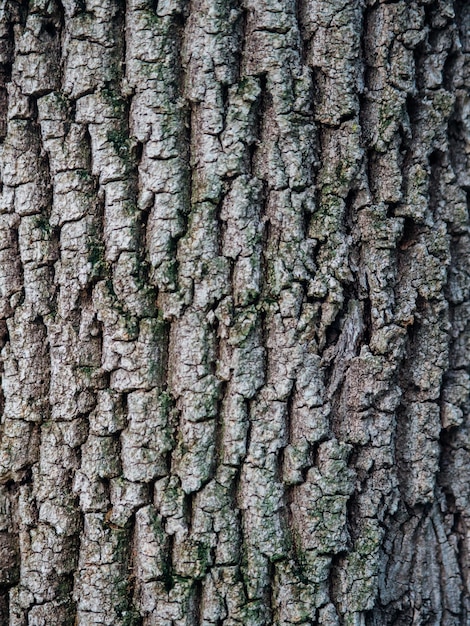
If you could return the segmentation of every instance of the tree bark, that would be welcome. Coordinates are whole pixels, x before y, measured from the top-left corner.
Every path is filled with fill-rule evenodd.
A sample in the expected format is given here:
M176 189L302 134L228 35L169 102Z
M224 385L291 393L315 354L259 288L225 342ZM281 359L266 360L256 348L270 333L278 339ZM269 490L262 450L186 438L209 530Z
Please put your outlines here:
M315 626L460 625L470 624L469 254L468 195L470 188L470 3L462 0L52 0L0 0L0 345L1 349L0 534L0 623L13 625L258 626L299 624Z

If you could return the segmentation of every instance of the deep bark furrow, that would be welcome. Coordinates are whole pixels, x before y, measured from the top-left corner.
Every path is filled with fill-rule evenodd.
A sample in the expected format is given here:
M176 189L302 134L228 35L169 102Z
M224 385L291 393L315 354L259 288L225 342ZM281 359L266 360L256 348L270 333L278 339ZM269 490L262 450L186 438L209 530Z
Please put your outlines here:
M439 179L441 194L445 203L451 209L443 212L449 234L450 262L446 290L446 296L449 302L449 318L451 326L449 353L449 369L445 374L440 398L443 430L441 436L440 472L438 482L446 497L447 513L445 521L446 532L456 548L461 586L454 600L454 608L461 605L463 618L467 621L470 614L468 569L466 564L468 557L468 498L465 487L466 471L462 471L469 461L467 448L468 428L465 417L468 413L468 394L470 383L468 372L468 326L468 314L461 315L462 308L469 295L468 268L468 254L470 243L468 231L462 227L461 215L468 212L468 159L462 147L461 131L468 122L462 108L462 103L468 99L468 79L470 64L470 47L468 43L468 28L470 13L463 3L455 2L454 6L456 21L453 43L446 66L448 89L455 90L456 99L448 127L449 141L449 152L447 157L451 162L453 175L449 195L445 171L450 165L445 163Z
M14 625L204 626L466 624L469 616L469 369L468 104L470 11L462 0L377 2L309 0L76 0L20 3L6 0L0 3L0 560L0 622Z

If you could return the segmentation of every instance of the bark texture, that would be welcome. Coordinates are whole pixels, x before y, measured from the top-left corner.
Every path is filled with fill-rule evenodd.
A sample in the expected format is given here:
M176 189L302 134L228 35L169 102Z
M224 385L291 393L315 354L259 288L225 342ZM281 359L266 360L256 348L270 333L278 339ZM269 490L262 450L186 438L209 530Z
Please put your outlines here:
M299 624L315 626L470 625L469 229L467 196L470 189L470 4L464 0L122 0L0 0L0 345L1 349L0 536L0 623L15 626L87 625L128 626L258 626Z

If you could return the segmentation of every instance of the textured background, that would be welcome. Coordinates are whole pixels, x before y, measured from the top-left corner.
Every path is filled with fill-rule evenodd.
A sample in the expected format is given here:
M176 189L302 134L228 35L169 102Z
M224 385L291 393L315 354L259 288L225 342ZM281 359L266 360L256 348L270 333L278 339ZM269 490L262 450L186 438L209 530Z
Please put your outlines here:
M15 626L87 625L132 626L258 626L299 624L315 626L468 625L470 597L469 268L468 193L470 189L470 4L462 0L415 1L303 0L30 0L0 0L0 344L1 349L0 538L0 623Z

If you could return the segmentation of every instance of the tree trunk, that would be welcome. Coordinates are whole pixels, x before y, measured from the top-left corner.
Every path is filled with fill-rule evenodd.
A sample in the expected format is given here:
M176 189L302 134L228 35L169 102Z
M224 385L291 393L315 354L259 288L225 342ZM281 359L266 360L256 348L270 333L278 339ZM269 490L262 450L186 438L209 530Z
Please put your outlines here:
M0 345L1 349L0 540L0 623L13 625L258 626L299 624L312 626L469 625L470 577L469 265L468 194L470 187L470 4L464 0L45 0L0 0Z

